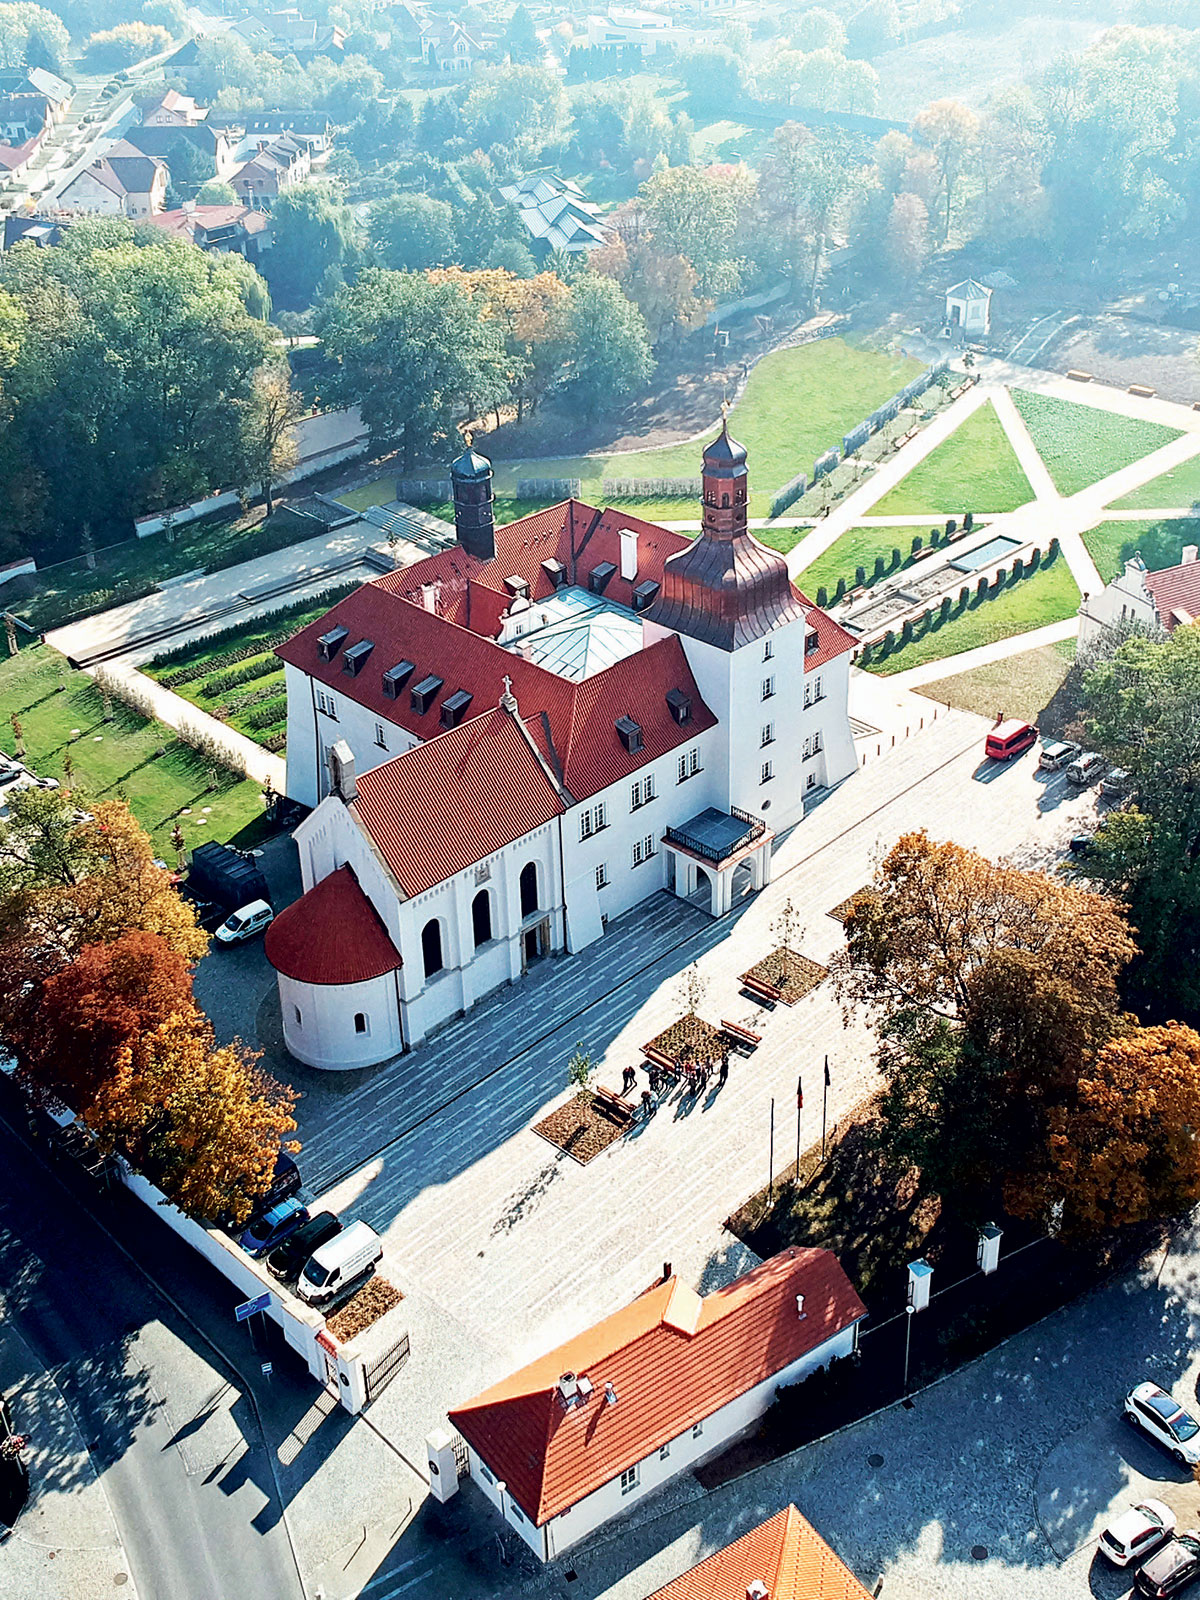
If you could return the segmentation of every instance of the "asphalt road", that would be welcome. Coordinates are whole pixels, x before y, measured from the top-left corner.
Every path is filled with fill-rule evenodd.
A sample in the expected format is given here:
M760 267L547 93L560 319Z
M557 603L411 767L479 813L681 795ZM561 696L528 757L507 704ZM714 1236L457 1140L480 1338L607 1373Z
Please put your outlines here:
M78 1202L72 1191L0 1122L0 1290L21 1335L58 1382L81 1430L120 1531L140 1600L228 1600L234 1594L288 1600L303 1595L264 1441L249 1397L189 1324ZM113 1218L127 1248L137 1249L136 1216L119 1210ZM159 1250L161 1227L149 1219L147 1249Z

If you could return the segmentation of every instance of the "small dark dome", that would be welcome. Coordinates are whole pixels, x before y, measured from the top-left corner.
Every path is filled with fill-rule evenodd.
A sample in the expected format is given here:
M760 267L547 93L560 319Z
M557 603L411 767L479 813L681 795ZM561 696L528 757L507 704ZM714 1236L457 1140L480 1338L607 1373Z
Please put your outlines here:
M452 464L450 469L452 477L461 480L476 481L490 476L492 472L491 462L468 446Z
M746 475L747 452L745 447L729 435L727 424L723 424L720 435L705 448L703 455L703 473L708 476L725 477L738 477Z

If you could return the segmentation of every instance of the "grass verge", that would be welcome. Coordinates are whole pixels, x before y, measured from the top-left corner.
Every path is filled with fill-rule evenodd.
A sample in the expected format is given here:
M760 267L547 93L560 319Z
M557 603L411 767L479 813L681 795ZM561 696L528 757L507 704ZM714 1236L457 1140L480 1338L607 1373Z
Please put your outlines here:
M1144 457L1179 436L1178 431L1166 426L1016 387L1010 393L1035 446L1061 495L1070 496Z
M1044 646L928 684L916 691L936 701L991 718L1001 711L1005 716L1037 722L1063 685L1074 659L1076 641L1072 639Z
M1007 437L993 404L989 401L968 416L948 438L913 468L911 472L871 509L873 515L930 514L932 520L970 510L985 514L1010 512L1034 499L1033 491Z
M1083 540L1105 584L1124 571L1125 562L1136 553L1140 553L1149 571L1157 571L1180 563L1184 545L1200 543L1200 518L1178 518L1160 520L1103 522L1082 535Z
M1193 507L1200 501L1200 455L1162 474L1113 503L1115 509L1161 509Z

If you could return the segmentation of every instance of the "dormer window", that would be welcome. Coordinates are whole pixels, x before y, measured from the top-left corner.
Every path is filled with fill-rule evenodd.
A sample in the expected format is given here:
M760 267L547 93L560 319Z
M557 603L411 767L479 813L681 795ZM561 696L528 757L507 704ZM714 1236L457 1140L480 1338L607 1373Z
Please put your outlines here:
M348 648L343 652L343 671L352 676L356 677L374 649L373 641L363 640Z
M692 702L690 696L678 689L671 689L665 696L666 702L676 723L680 725L685 725L690 721L692 712Z
M645 580L633 589L633 608L635 612L641 612L647 609L658 595L660 587L658 582L651 580Z
M562 562L554 558L549 558L541 562L541 566L555 589L562 587L566 580L566 570Z
M443 728L448 729L456 727L461 723L473 697L471 693L460 689L446 698L442 705L440 717L440 723Z
M382 674L382 690L385 697L393 700L397 698L401 689L412 675L415 669L415 664L405 659Z
M410 703L412 712L417 715L425 715L443 684L442 678L430 674L423 679L410 690Z
M505 586L514 597L521 598L528 598L530 590L528 582L519 576L513 575L505 579Z
M591 592L599 594L603 593L608 583L618 570L613 562L602 562L590 571L588 579L588 587Z
M805 656L810 655L818 650L820 645L819 636L816 630L806 633L805 644Z
M318 637L318 653L322 661L329 662L333 660L349 633L348 627L337 626Z
M642 731L640 725L627 715L616 720L615 727L623 745L629 753L639 753L644 749Z

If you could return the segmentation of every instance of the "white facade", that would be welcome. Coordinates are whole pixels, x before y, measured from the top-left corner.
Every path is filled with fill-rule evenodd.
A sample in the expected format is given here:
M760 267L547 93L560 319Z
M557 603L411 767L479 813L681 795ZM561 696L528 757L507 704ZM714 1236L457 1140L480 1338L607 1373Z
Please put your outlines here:
M1141 556L1136 554L1125 562L1124 570L1097 595L1085 595L1079 609L1079 647L1085 647L1094 643L1111 627L1132 623L1151 631L1161 625L1156 605L1146 581L1147 570ZM1187 546L1183 552L1184 561L1196 559L1196 546Z
M990 314L992 290L974 279L967 279L946 291L946 324L953 331L966 337L985 336L990 333Z
M629 1473L622 1473L540 1527L535 1526L497 1481L496 1476L474 1449L469 1447L471 1475L479 1487L540 1559L547 1561L555 1558L704 1458L717 1453L758 1420L772 1404L777 1389L798 1382L837 1359L850 1355L857 1346L858 1323L839 1333L708 1416L634 1465L632 1481Z
M395 723L383 721L346 694L324 686L291 664L285 664L285 687L287 695L287 795L304 805L315 806L330 793L328 752L337 739L345 739L354 756L356 773L364 773L418 744L420 740Z
M324 1070L349 1070L372 1065L402 1052L401 1009L398 1003L399 973L391 973L359 983L331 985L301 983L279 972L278 981L284 1042L291 1054L311 1067Z

